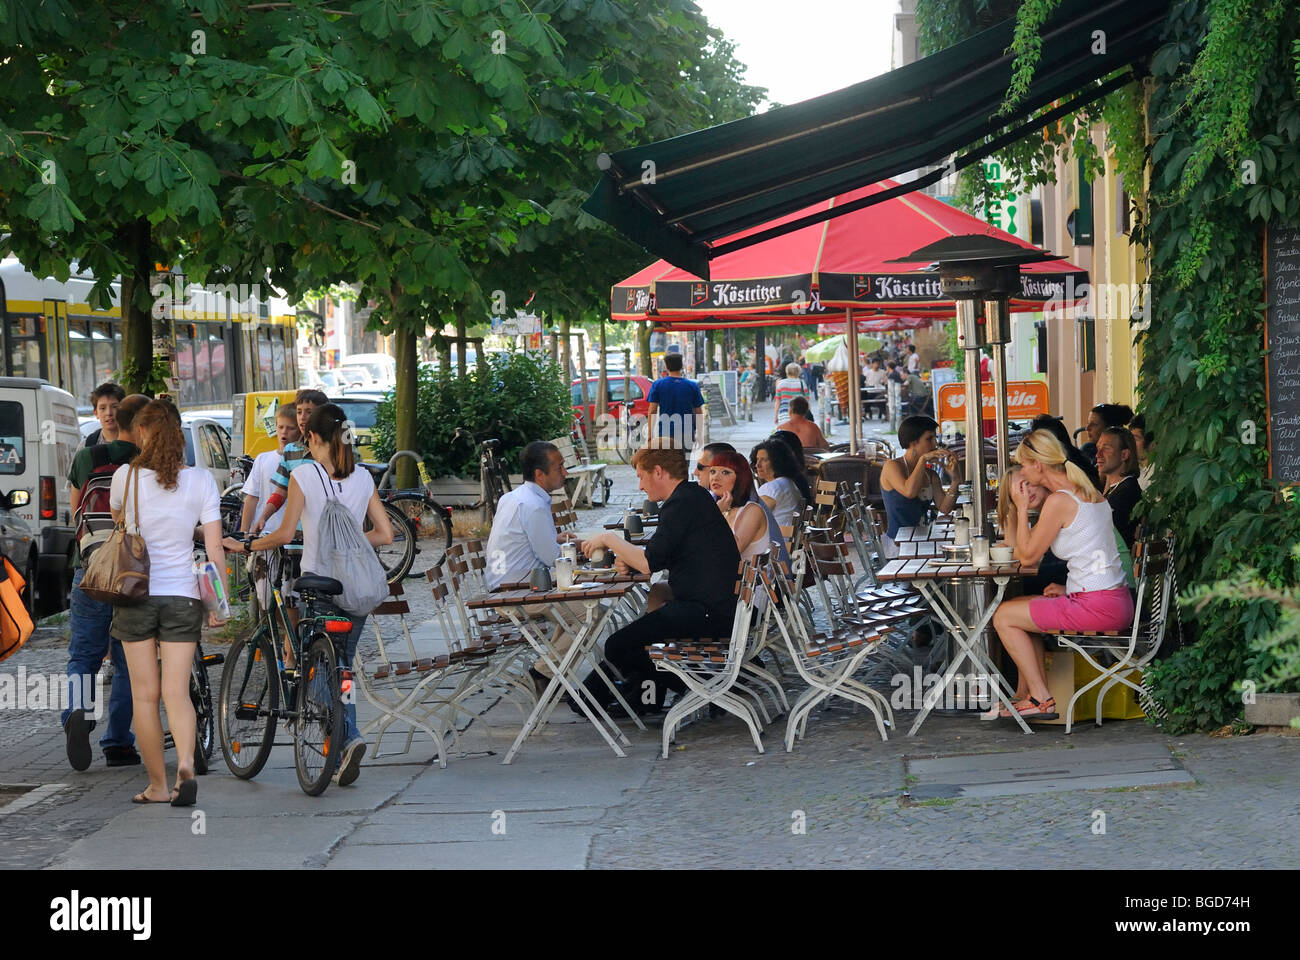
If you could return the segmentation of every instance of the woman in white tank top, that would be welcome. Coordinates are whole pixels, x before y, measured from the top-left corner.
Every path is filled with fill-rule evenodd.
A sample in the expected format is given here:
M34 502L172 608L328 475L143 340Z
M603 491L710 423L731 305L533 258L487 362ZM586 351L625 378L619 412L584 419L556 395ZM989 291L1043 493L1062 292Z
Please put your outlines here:
M394 532L368 472L355 469L351 433L352 425L341 408L334 404L325 404L314 411L307 423L305 439L314 462L300 467L291 474L282 521L276 530L249 543L249 550L267 550L290 542L301 520L303 545L302 574L316 572L319 552L318 521L328 499L339 499L360 524L368 517L373 528L364 534L371 545L377 547L393 542ZM344 787L356 780L366 745L357 728L355 701L344 705L344 741L334 782ZM353 664L359 639L366 617L355 617L343 654L344 663ZM228 549L242 551L243 545L238 541L226 539Z
M1012 537L1017 561L1037 565L1049 548L1069 565L1066 586L1049 585L1043 596L1021 597L1002 602L993 616L993 626L1021 674L1021 689L1028 689L1028 696L1014 705L1023 718L1056 719L1056 706L1046 682L1042 634L1050 632L1072 632L1126 629L1132 625L1133 603L1115 543L1110 507L1080 469L1069 461L1059 441L1049 431L1037 430L1029 435L1015 453L1022 468L1010 491L1016 507L1016 529ZM1031 488L1036 485L1049 490L1036 524L1029 528Z

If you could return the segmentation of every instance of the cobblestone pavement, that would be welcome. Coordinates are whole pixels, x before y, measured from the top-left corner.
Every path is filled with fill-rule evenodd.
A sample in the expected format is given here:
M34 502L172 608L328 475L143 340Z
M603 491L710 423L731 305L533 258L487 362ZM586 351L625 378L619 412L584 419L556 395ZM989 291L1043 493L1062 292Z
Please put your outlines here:
M1204 868L1300 866L1300 737L1170 738L1142 721L1044 729L1026 737L1015 726L954 715L933 715L915 739L896 733L882 743L867 715L838 708L813 714L806 737L788 755L782 747L783 717L764 731L765 754L756 753L742 724L730 717L696 721L682 729L668 759L659 759L660 730L622 725L631 742L626 759L615 757L586 722L561 709L509 767L499 762L522 721L517 707L485 698L446 769L438 768L431 743L418 737L409 753L390 754L405 738L384 741L385 756L368 755L358 784L309 799L298 789L289 748L277 747L266 770L250 783L233 779L217 752L194 811L129 805L129 796L144 785L143 768L106 769L92 735L96 764L82 774L69 769L56 711L0 710L0 867L124 868L166 865L213 867L756 867L1077 867ZM1000 752L1042 754L1042 763L1059 765L1064 750L1163 744L1196 780L1191 786L1138 789L1076 790L994 798L910 799L909 758ZM43 628L0 672L62 673L66 656L66 625ZM613 466L614 508L582 512L579 525L589 529L637 493L631 467ZM768 421L712 431L744 451L768 432ZM433 614L429 593L413 580L406 591L416 625ZM1105 834L1093 833L1098 811L1105 815ZM912 713L902 711L897 724L906 731ZM361 723L373 714L361 704Z

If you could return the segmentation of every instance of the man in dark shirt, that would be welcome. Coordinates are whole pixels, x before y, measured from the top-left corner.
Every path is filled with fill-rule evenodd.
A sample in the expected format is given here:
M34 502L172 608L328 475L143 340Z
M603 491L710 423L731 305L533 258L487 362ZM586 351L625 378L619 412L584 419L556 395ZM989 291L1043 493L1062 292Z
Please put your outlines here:
M664 361L666 374L654 382L648 396L648 410L651 421L651 436L676 438L677 445L685 449L692 447L700 430L700 422L704 401L699 385L683 376L683 359L679 353L665 355Z
M610 636L605 645L606 659L623 675L628 701L643 713L661 709L668 689L685 690L678 678L655 671L646 647L668 640L729 637L736 603L735 588L740 559L735 537L713 498L703 486L687 482L687 461L681 449L639 449L633 458L641 488L651 500L661 501L657 530L644 549L630 544L615 532L602 533L581 544L584 554L590 558L597 549L612 551L620 565L644 574L667 569L671 600ZM597 681L587 686L599 700L610 699Z

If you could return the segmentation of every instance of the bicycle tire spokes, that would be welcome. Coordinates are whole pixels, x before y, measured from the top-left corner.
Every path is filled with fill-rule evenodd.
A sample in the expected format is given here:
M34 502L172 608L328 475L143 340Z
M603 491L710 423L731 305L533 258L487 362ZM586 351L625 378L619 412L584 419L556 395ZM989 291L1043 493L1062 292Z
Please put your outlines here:
M334 648L328 637L318 636L312 641L302 665L297 698L298 712L294 741L296 770L301 788L309 795L319 795L327 788L342 745L343 710L339 676Z

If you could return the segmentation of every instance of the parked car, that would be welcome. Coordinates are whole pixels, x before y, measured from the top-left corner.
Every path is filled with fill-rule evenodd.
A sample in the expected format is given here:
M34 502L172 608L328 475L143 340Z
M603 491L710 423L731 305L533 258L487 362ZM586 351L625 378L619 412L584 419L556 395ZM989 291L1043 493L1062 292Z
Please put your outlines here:
M56 609L66 600L71 585L74 527L66 477L81 438L76 397L37 378L0 377L0 546L20 572L31 573L32 593L41 597L41 608Z
M217 411L194 411L181 414L185 443L186 465L205 468L214 476L219 490L224 490L230 484L230 462L231 440L229 428L231 421L230 414Z
M634 417L648 418L648 396L653 382L649 378L639 375L631 375L631 398L633 403L632 412ZM621 417L624 410L623 404L627 383L622 377L616 379L607 377L609 411L613 416ZM594 422L599 381L598 377L587 377L588 405L585 415L587 423ZM581 380L575 379L571 383L571 401L574 410L582 410Z
M341 396L331 397L330 402L336 404L342 408L345 414L354 424L356 437L355 448L360 459L368 461L373 459L373 433L379 404L382 400L382 395L361 395L350 393Z

